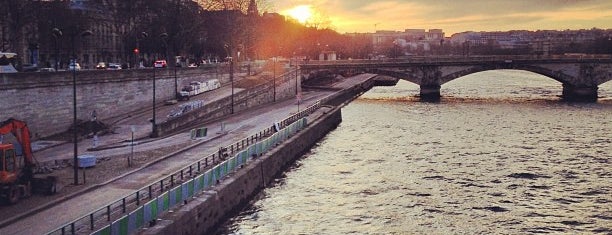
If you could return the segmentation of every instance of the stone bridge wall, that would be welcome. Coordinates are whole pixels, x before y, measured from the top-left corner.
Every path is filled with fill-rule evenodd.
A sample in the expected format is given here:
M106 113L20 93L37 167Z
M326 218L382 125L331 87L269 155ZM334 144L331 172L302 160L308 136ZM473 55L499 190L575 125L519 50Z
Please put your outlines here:
M392 61L335 61L331 63L325 63L306 65L302 66L304 75L307 79L322 75L366 72L389 76L405 80L421 86L421 98L437 100L440 96L440 86L450 81L469 74L483 71L499 69L512 69L529 71L549 77L563 84L563 97L569 100L592 101L597 100L597 90L599 85L612 80L612 62L609 58L573 59L525 59L517 60L488 58L488 60L478 60L470 58L455 58L456 61L450 60L437 61L433 59L412 61L408 60L402 61L398 60Z

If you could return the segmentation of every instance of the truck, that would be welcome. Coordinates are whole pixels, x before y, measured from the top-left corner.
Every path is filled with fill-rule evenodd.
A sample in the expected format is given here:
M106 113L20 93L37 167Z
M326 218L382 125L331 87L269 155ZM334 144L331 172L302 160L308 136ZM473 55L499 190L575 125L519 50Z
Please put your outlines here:
M31 145L30 132L25 122L20 120L10 118L0 124L0 137L11 133L15 138L17 143L2 143L0 140L0 197L4 199L10 204L14 204L18 202L20 198L31 196L32 192L47 194L54 194L57 190L57 177L52 176L42 177L35 177L34 173L38 169L38 164L33 155Z

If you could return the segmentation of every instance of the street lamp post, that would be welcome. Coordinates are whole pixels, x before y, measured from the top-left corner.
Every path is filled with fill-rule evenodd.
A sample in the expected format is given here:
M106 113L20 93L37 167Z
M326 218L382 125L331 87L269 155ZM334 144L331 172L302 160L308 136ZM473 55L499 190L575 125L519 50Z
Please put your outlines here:
M153 104L153 112L151 121L152 125L152 131L150 136L153 138L159 137L158 136L156 125L156 73L156 67L154 62L153 67L153 92L152 90L153 101L152 106Z
M235 113L234 112L234 82L233 84L234 76L234 64L233 59L234 58L230 57L230 72L231 90L231 114Z
M273 58L273 102L276 102L276 80L275 82L276 78L276 58L277 60L276 56L274 57Z
M70 63L75 63L74 64L72 69L73 75L73 128L74 155L73 159L74 173L74 185L78 185L78 145L77 141L78 137L77 120L77 107L76 84L76 79L77 69L76 64L77 58L76 54L75 45L76 29L72 36L72 55L73 59ZM91 31L87 30L80 33L81 38L94 34ZM70 65L69 63L69 69Z
M153 67L153 93L152 91L153 99L153 113L151 123L152 121L152 130L151 137L154 138L158 137L158 135L156 123L156 67L154 62ZM168 33L163 33L158 36L163 40L165 44L165 40L168 36Z
M228 61L229 59L229 66L230 66L229 70L231 86L231 114L235 113L234 112L234 82L233 84L234 76L234 63L232 55L233 55L232 49L231 45L227 44L225 44L224 47L228 56L227 57Z

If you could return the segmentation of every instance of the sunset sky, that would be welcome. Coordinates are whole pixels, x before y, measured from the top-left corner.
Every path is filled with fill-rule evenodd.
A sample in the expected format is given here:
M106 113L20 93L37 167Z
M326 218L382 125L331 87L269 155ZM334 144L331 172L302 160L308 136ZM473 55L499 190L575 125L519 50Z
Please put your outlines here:
M319 13L325 15L331 20L332 28L342 33L351 32L373 32L377 30L386 30L423 29L442 28L449 37L454 33L468 31L505 31L515 29L524 29L528 30L547 29L559 30L568 29L589 29L594 27L606 29L612 28L612 0L379 0L277 0L274 5L281 14L289 15L288 10L298 6L307 6L315 15Z

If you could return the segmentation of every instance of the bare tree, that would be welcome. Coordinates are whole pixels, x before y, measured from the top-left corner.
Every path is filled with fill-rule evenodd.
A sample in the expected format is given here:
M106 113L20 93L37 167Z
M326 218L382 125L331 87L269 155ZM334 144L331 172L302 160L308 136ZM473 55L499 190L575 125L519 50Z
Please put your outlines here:
M206 10L210 11L231 10L238 10L246 14L249 6L250 0L195 0L198 4L202 6ZM258 0L256 1L259 11L268 11L272 9L272 3L268 0Z
M26 41L37 37L37 35L30 34L35 30L31 30L34 25L31 19L35 18L36 10L32 0L2 0L0 3L0 9L3 9L2 15L0 19L2 27L2 46L4 50L16 52L23 55L26 51L19 51L20 49L24 49L27 43Z

